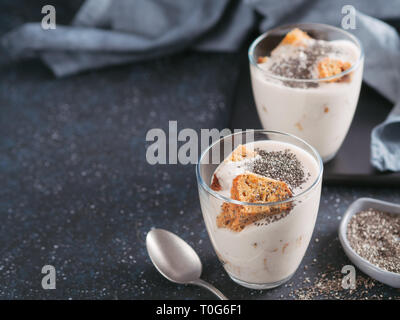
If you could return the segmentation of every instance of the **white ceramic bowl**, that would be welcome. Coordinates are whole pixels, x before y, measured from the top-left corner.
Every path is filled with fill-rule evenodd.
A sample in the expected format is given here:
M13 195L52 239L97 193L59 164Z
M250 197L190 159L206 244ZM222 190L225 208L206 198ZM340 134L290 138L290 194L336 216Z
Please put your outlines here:
M395 214L400 214L400 205L370 198L359 198L349 206L343 218L339 228L339 238L343 248L348 257L361 271L378 281L395 288L400 288L400 274L387 271L376 266L360 256L352 249L346 235L347 225L353 215L361 211L370 209L371 208L381 211L388 212Z

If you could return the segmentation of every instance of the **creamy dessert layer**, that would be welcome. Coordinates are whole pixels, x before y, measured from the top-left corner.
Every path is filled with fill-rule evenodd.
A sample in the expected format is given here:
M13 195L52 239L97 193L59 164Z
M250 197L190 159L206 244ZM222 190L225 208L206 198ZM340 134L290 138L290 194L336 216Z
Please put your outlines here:
M348 40L342 40L326 41L313 39L304 32L298 29L294 29L286 35L279 45L267 56L259 56L257 65L250 64L252 87L258 113L262 124L265 129L291 133L305 140L317 149L324 161L332 159L340 147L347 133L354 115L360 91L363 68L363 62L360 58L361 53L356 44ZM330 80L325 78L334 76Z
M307 152L293 145L281 142L265 140L240 146L216 168L210 185L214 191L228 198L247 203L240 204L213 198L207 200L201 199L202 209L213 246L228 273L234 278L251 283L267 283L279 281L291 275L300 263L312 234L319 205L320 182L305 196L295 201L290 200L305 190L318 180L319 166L315 159Z

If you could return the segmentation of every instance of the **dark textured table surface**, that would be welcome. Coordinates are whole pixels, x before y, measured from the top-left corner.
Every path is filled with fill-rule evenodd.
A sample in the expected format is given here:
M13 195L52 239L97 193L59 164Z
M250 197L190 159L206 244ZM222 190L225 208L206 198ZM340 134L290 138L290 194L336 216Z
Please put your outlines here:
M323 187L320 210L313 237L302 264L292 279L285 285L269 291L258 291L242 288L231 281L219 263L211 247L201 215L193 166L173 165L150 166L145 159L146 146L145 135L150 128L168 128L168 120L178 120L178 129L223 128L231 124L230 117L239 111L231 110L233 95L238 78L242 56L234 54L204 54L185 52L174 56L148 62L105 69L57 80L39 60L10 63L1 55L0 80L0 217L0 298L61 299L214 299L213 295L200 288L176 285L163 278L152 265L146 253L144 241L147 231L154 227L165 228L180 235L196 249L204 263L203 278L217 286L229 297L235 299L288 299L309 297L316 298L377 298L400 298L400 291L369 280L358 271L358 288L353 292L315 292L310 289L325 279L335 282L342 267L349 263L338 241L337 229L346 207L358 197L369 196L400 203L400 190L395 188ZM5 1L1 13L1 33L25 21L38 20L31 6L22 10L17 6L28 5L27 1ZM57 286L55 290L43 290L41 286L41 267L46 264L53 265L57 271ZM366 290L365 283L372 288Z

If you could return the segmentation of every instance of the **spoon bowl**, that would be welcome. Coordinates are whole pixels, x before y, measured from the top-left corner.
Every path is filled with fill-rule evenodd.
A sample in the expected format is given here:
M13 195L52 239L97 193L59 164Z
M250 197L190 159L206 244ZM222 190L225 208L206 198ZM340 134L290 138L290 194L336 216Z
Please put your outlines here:
M209 289L222 300L228 300L220 291L210 284L200 279L202 271L202 265L200 259L194 249L182 239L176 235L166 230L160 229L151 229L146 236L146 245L148 253L152 262L157 269L164 277L173 282L181 284L194 284Z
M202 265L200 260L194 249L178 236L166 230L160 229L153 229L147 234L146 241L147 250L151 260L159 272L170 281L182 284L187 283L195 279L200 278L202 271Z

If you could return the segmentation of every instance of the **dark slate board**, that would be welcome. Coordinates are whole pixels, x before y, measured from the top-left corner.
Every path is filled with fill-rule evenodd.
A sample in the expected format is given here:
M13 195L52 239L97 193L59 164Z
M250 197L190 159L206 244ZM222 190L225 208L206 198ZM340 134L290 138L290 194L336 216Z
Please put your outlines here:
M325 165L324 172L324 182L328 184L353 185L389 185L400 186L400 173L383 173L379 172L372 167L370 163L370 133L373 127L383 121L390 111L393 105L368 85L363 83L357 110L348 134L343 144L336 157ZM258 129L262 127L258 117L252 93L247 58L243 56L240 77L236 91L236 97L234 101L233 113L231 121L231 128L252 129Z

